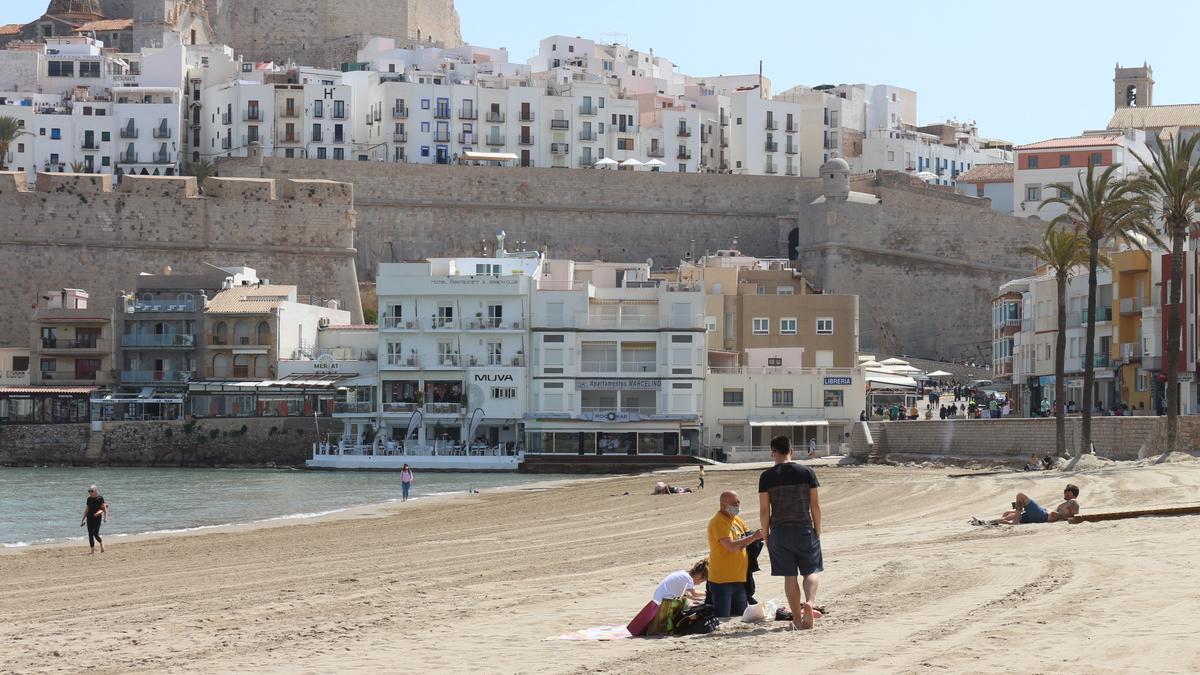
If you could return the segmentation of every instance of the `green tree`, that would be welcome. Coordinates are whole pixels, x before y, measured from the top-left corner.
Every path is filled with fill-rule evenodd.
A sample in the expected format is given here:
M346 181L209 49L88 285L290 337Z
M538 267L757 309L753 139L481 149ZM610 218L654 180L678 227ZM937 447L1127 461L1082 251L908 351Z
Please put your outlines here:
M1072 229L1088 240L1088 282L1081 433L1080 448L1084 450L1090 448L1096 360L1095 341L1097 314L1097 273L1101 265L1101 247L1115 242L1143 248L1149 242L1161 244L1152 223L1152 212L1146 199L1135 190L1132 182L1120 180L1114 176L1118 166L1114 164L1097 174L1094 164L1090 160L1086 172L1080 171L1075 187L1059 187L1059 196L1043 200L1039 208L1052 204L1062 205L1067 210L1052 220L1050 224Z
M1055 273L1057 293L1057 331L1055 353L1056 452L1058 456L1066 455L1065 409L1066 298L1068 278L1073 268L1086 265L1088 261L1088 239L1073 229L1051 223L1044 232L1042 240L1036 245L1022 247L1019 252L1032 256Z
M29 133L16 118L4 116L0 116L0 170L6 170L7 167L5 158L12 143L21 136Z
M217 175L216 167L213 163L205 159L188 164L188 174L195 177L200 194L204 192L204 183L207 178Z
M1167 374L1167 453L1176 451L1179 408L1178 381L1181 323L1180 306L1184 276L1184 246L1188 236L1196 225L1196 210L1200 195L1200 163L1195 160L1195 152L1200 135L1194 135L1186 140L1176 137L1147 159L1134 152L1145 173L1135 181L1135 189L1153 205L1156 215L1160 217L1166 235L1171 239L1171 270L1168 288L1168 324L1164 358Z
M76 160L70 163L72 173L84 173L86 169L86 166L84 162Z

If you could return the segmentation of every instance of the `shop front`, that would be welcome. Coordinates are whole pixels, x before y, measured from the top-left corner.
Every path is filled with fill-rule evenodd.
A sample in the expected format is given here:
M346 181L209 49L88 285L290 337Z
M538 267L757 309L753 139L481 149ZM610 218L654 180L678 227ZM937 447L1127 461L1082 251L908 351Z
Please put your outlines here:
M695 415L691 420L648 420L629 413L609 412L605 413L585 413L575 418L548 419L544 417L526 420L527 452L533 454L617 455L692 455L699 442L699 426Z
M26 387L0 387L0 424L82 423L91 421L90 399L98 387L55 387L30 386Z

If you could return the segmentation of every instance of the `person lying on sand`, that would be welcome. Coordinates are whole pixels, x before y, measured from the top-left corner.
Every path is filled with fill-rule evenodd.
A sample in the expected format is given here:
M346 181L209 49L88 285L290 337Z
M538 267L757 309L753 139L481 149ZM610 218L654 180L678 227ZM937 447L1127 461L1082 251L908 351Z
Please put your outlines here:
M1063 489L1064 501L1054 510L1049 512L1023 493L1018 493L1013 504L1013 509L1005 512L1000 519L988 521L972 518L972 524L986 524L990 525L1003 524L1035 524L1064 521L1078 515L1080 509L1077 499L1079 495L1079 488L1073 484L1069 484Z
M653 495L668 494L675 494L690 493L693 491L689 488L683 487L675 487L663 482L658 482L654 488L652 493Z

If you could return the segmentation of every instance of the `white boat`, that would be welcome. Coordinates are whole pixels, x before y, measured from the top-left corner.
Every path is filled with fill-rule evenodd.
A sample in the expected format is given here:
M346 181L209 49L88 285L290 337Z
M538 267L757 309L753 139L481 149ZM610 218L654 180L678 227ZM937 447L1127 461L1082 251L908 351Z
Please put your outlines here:
M517 471L524 459L524 451L500 446L487 446L479 444L469 446L457 445L424 446L389 443L376 443L372 445L356 445L339 439L314 444L312 458L306 461L306 467L313 469L369 470L383 470L398 471L407 463L413 470L480 471Z

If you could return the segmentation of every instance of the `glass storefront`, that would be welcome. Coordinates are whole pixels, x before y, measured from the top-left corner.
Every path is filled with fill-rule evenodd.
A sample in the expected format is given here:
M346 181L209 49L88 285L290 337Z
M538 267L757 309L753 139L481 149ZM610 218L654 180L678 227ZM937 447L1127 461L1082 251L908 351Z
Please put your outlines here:
M89 395L25 394L21 395L0 395L0 423L17 424L62 423L74 423L89 422L91 418Z
M672 455L679 454L680 444L680 432L586 431L568 431L540 432L532 431L527 434L527 452L536 453L618 455L659 454Z

